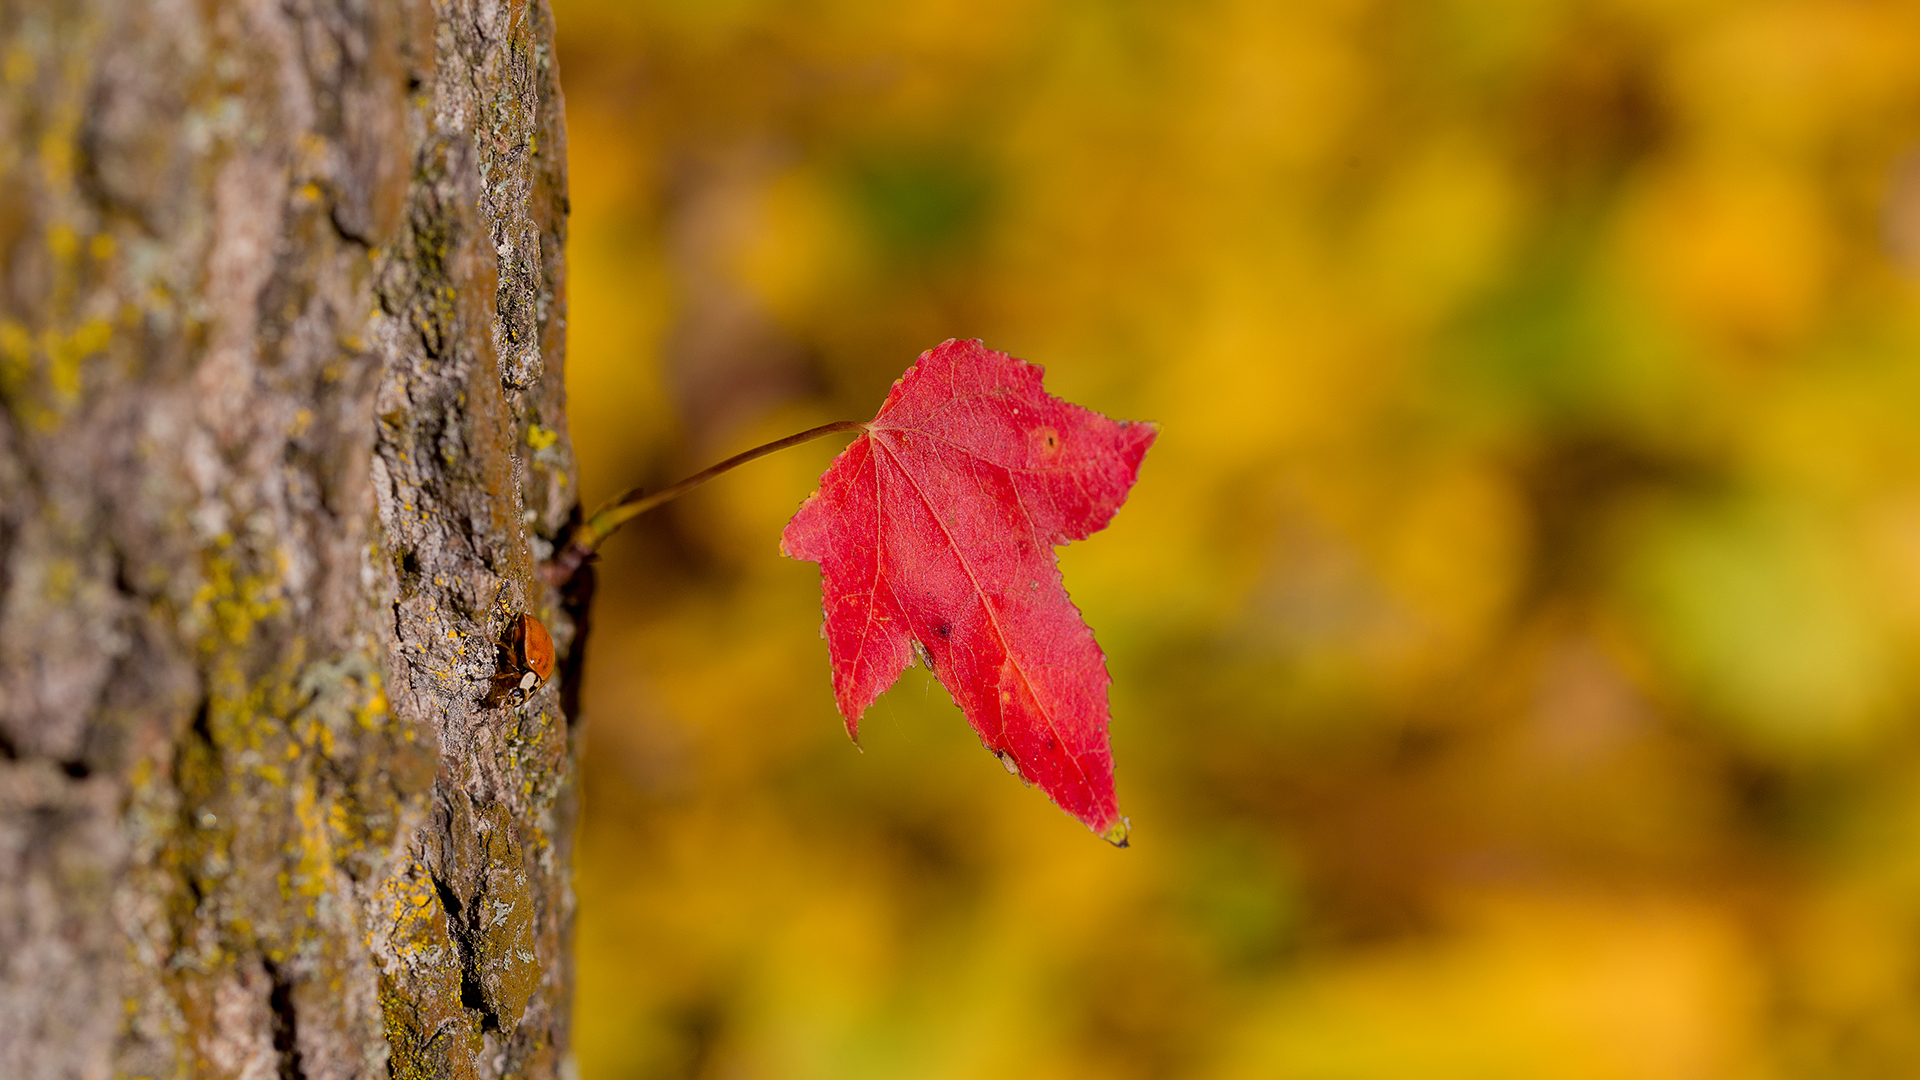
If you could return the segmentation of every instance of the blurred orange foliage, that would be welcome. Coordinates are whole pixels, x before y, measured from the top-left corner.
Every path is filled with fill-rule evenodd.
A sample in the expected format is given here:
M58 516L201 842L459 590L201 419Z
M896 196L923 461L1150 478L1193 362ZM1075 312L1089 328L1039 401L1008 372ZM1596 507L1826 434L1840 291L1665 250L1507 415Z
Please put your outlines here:
M608 546L588 670L587 809L579 857L578 1061L583 1078L1727 1078L1920 1076L1920 103L1920 8L1894 0L1266 1L558 0L572 162L570 406L589 502L636 482L665 483L745 446L873 408L919 350L966 336L1045 365L1053 393L1163 429L1130 503L1107 532L1062 553L1069 587L1111 657L1115 759L1135 847L1117 852L1004 774L921 670L868 712L858 753L833 712L814 567L778 557L778 532L837 447L820 443L757 463L632 526Z

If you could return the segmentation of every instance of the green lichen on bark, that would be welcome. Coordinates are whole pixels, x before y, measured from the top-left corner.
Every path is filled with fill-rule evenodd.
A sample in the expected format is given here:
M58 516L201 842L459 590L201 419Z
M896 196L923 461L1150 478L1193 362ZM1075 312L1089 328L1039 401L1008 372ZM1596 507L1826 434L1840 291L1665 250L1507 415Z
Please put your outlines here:
M576 512L563 397L565 141L547 8L525 0L408 0L396 5L228 0L183 9L116 0L0 5L0 1076L555 1077L566 1053L575 692L585 596L555 594L535 572ZM489 699L501 633L523 611L549 624L565 673L513 709Z

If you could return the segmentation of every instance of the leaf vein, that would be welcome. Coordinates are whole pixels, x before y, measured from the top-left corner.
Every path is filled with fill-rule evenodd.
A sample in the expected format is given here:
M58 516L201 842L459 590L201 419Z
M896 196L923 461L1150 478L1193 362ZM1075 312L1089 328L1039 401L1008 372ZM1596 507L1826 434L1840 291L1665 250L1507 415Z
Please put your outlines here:
M1008 662L1022 682L1055 741L1081 778L1083 784L1089 788L1093 785L1077 755L1070 751L1056 724L1050 711L1034 690L1033 681L1024 670L1002 626L989 596L981 586L978 577L962 549L940 516L932 501L892 448L876 437L873 442L888 455L901 475L905 477L929 512L973 586L1000 642ZM876 500L878 487L876 474Z

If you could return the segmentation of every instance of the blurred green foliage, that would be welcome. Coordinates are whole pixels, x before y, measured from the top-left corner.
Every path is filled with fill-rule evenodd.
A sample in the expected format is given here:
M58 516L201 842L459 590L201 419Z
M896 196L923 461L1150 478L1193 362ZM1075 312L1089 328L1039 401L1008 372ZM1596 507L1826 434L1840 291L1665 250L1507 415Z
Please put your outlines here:
M1920 8L1887 0L1488 0L1268 2L560 0L556 9L572 151L570 406L589 499L682 476L734 450L831 419L867 417L917 352L949 337L976 337L1047 367L1049 389L1109 414L1163 425L1133 498L1108 531L1062 552L1069 587L1110 655L1118 783L1136 846L1115 852L1002 772L926 674L915 669L867 715L856 752L832 708L814 567L778 557L778 531L837 447L818 444L758 463L634 525L608 546L589 667L577 1050L586 1080L667 1077L1739 1078L1920 1076L1920 363Z
M936 148L887 148L852 164L849 187L854 201L869 228L874 244L882 254L907 262L928 262L951 256L982 231L992 194L989 178L963 154Z

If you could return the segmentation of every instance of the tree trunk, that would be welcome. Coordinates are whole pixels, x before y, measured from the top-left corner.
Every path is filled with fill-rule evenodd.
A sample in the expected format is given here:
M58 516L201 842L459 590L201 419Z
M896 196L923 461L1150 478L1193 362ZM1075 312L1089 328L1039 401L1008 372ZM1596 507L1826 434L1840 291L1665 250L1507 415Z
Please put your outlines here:
M556 1077L567 1052L577 696L585 588L559 595L537 573L577 511L561 386L566 143L545 0L0 0L0 642L0 1077ZM523 611L550 626L561 658L558 675L520 701L500 644Z

